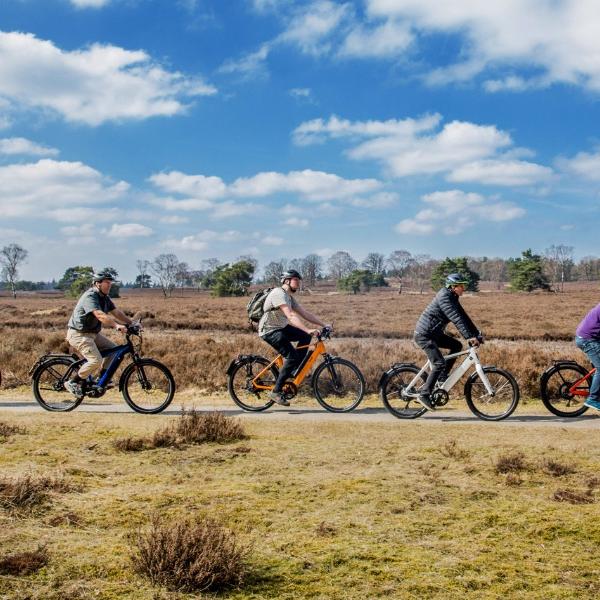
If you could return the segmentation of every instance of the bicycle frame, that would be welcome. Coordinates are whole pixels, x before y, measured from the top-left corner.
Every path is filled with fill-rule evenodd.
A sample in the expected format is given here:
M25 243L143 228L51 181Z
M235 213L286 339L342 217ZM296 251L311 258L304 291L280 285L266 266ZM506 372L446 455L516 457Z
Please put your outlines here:
M105 372L96 384L99 387L105 387L112 377L122 362L126 355L130 353L134 355L133 349L130 341L128 343L100 351L101 357L107 357L111 355L114 355L110 363ZM86 358L82 358L72 364L65 375L65 379L68 379L72 373L78 371L81 366L86 362Z
M485 374L477 353L476 347L473 346L466 350L444 356L445 361L459 356L466 355L464 361L450 373L447 379L438 388L449 392L463 376L467 372L474 367L489 394L493 396L495 392ZM428 360L407 386L405 390L412 390L416 385L422 381L422 376L430 371L432 367L431 362Z
M311 354L305 358L300 370L295 376L292 382L296 387L299 387L310 371L319 356L326 354L326 350L323 341L319 339L316 343L314 348ZM256 375L252 382L256 390L271 390L274 386L260 383L260 378L271 369L272 366L277 366L278 370L282 368L284 360L280 353L262 370ZM310 344L302 346L298 346L296 349L310 348Z
M595 374L596 370L595 368L592 368L587 374L576 381L569 389L569 394L576 396L580 396L587 397L589 394L589 387L583 387L585 388L578 387L589 379Z

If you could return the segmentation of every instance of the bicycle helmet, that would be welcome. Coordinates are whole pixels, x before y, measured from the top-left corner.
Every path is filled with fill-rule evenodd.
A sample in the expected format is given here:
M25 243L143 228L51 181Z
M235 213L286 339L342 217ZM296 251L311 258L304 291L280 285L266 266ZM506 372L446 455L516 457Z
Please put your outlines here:
M283 284L287 280L293 278L297 278L302 281L302 277L298 271L294 269L290 269L282 273L280 277L280 282Z
M94 283L99 282L106 280L115 281L115 278L113 274L109 271L101 271L93 274L93 279L92 279Z
M447 276L445 282L445 287L450 287L458 285L468 285L469 281L465 276L459 273L452 273Z

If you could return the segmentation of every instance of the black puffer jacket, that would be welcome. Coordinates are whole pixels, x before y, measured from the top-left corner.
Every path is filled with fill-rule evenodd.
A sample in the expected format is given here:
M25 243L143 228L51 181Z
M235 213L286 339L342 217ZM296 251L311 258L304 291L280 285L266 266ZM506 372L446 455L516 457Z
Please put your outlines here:
M478 335L478 330L463 308L460 304L458 295L448 288L441 288L433 300L422 313L417 322L415 330L415 334L420 335L431 336L442 332L448 323L452 322L465 339L469 339Z

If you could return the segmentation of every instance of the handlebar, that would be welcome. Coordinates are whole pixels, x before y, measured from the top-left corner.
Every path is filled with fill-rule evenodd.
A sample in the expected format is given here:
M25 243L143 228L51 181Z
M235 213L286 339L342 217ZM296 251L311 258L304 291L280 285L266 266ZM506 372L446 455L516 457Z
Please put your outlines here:
M317 339L321 340L324 339L330 339L333 329L329 327L324 327L320 332L316 334Z
M134 321L134 322L128 325L126 325L126 334L127 336L134 335L140 335L143 329L141 322L142 321Z

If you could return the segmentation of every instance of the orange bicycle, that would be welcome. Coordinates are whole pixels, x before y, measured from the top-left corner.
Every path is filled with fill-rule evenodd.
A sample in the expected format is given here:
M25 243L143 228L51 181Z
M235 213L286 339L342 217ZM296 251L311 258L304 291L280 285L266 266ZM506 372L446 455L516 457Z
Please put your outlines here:
M312 392L320 405L327 410L333 412L348 412L357 407L364 397L365 385L364 377L358 368L348 360L328 354L323 341L331 336L331 328L324 328L316 336L317 340L313 349L309 349L303 361L293 375L293 379L285 383L282 391L286 399L293 399L297 394L300 386L311 370L318 358L322 357L322 363L315 369L311 381ZM279 354L271 361L259 355L240 355L231 362L227 371L228 381L228 390L234 402L243 409L249 411L263 411L275 403L267 397L267 393L272 390L284 361L283 357Z

